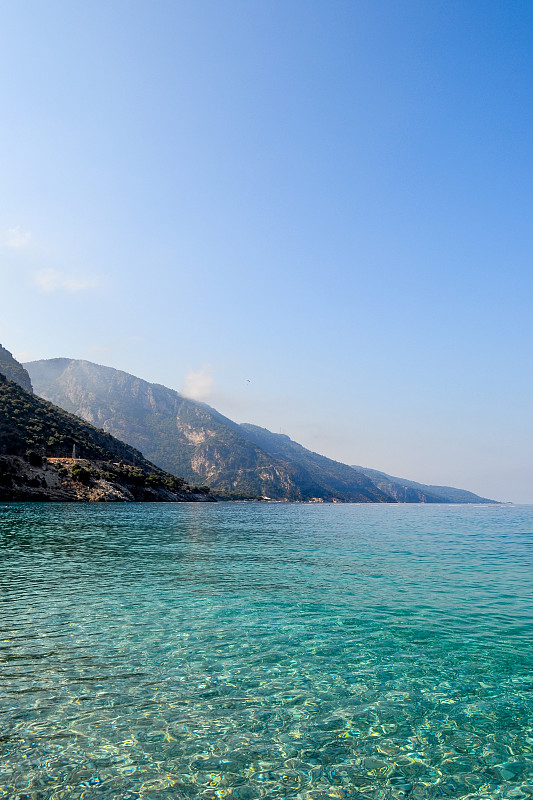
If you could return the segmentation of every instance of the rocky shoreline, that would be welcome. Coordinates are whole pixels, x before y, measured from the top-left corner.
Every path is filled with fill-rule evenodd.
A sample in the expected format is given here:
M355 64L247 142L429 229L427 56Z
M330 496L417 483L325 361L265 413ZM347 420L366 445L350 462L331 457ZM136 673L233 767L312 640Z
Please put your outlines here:
M158 476L147 476L129 465L118 462L91 461L86 459L58 458L41 459L41 463L32 463L26 458L5 455L0 458L0 501L25 501L131 502L215 502L213 498L201 488L185 486L174 489L168 488Z

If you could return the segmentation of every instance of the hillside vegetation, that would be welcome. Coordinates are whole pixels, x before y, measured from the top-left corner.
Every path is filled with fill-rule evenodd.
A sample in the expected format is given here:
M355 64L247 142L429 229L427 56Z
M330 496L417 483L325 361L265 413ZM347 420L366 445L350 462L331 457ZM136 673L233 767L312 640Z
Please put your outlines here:
M117 500L163 500L168 501L206 499L209 493L208 487L190 487L180 478L169 474L147 461L139 451L61 409L21 388L17 383L0 374L0 499Z

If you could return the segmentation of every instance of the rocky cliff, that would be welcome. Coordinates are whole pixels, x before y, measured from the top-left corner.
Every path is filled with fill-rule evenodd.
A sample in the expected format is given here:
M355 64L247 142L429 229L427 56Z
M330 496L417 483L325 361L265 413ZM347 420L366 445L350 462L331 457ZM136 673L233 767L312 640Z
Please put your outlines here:
M207 487L194 488L148 462L139 451L28 392L0 373L0 500L143 500L158 501L203 500L210 499Z
M17 361L13 357L11 353L0 344L0 374L1 374L14 381L27 391L32 392L33 390L30 377L26 369Z

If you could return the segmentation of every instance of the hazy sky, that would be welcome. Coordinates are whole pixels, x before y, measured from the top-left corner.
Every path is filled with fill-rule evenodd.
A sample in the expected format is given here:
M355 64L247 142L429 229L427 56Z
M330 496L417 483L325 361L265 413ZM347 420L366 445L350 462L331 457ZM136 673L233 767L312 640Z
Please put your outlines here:
M230 417L280 431L330 457L426 482L452 484L503 500L533 503L532 322L533 190L533 4L528 0L431 0L222 0L89 0L4 0L0 4L1 130L0 212L1 342L23 360L68 356L110 365L200 397Z

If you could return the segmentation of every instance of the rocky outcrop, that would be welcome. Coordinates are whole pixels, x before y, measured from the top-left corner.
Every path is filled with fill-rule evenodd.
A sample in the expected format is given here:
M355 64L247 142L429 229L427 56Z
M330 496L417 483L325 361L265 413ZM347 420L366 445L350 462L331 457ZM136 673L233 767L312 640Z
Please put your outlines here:
M14 381L25 390L29 392L33 391L31 380L27 370L19 362L15 360L10 352L0 344L0 374Z
M73 501L96 502L131 502L135 501L162 502L204 502L214 500L208 493L187 486L173 491L166 486L163 479L150 485L143 481L139 472L123 464L64 458L35 459L35 454L27 458L16 456L0 456L0 501Z

